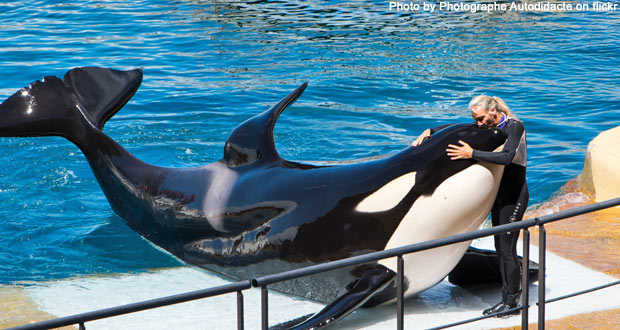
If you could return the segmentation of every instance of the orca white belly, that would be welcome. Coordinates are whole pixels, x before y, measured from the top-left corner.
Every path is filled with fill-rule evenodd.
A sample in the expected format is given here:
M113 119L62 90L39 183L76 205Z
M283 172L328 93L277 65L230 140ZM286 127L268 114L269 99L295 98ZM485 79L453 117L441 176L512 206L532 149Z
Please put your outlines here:
M487 217L497 194L504 166L485 163L473 165L462 171L450 177L440 184L432 195L419 197L408 212L386 245L385 250L411 244L449 236L478 229ZM468 241L403 256L405 275L409 282L408 288L404 295L412 296L438 283L457 265L472 241ZM380 260L380 264L397 271L396 258ZM411 184L411 180L407 181L401 184ZM394 186L398 185L395 181Z

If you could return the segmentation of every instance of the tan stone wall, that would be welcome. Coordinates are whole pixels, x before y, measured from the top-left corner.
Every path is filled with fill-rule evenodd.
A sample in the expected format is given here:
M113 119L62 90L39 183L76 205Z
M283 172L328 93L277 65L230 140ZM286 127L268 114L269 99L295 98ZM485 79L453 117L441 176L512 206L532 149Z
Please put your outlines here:
M602 201L614 198L620 197L620 126L603 132L589 143L583 171L579 178L579 182L583 190L592 195L596 201Z

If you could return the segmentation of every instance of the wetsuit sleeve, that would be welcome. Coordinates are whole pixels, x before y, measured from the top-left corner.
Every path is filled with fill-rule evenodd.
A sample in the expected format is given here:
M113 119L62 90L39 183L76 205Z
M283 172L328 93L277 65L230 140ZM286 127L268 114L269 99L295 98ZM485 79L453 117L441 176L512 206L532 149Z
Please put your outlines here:
M454 125L454 124L450 123L452 124L447 124L439 126L434 128L430 128L430 131L431 135L434 134L439 131L449 126Z
M512 161L516 153L516 151L520 143L521 137L524 131L524 125L519 121L515 121L514 124L508 126L506 130L507 139L502 150L495 152L490 152L477 150L473 150L472 154L472 158L476 160L481 161L504 165L509 165Z

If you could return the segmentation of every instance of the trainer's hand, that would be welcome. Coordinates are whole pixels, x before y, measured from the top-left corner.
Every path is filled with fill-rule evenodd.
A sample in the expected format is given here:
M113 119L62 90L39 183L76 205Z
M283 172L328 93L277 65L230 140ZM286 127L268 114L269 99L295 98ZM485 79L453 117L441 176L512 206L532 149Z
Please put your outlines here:
M452 160L464 159L468 159L472 158L473 149L465 142L461 140L457 142L461 145L459 146L451 144L448 145L448 149L446 149L447 154L450 158Z
M422 144L426 139L430 138L431 134L431 133L430 129L426 129L411 143L412 147L416 147Z

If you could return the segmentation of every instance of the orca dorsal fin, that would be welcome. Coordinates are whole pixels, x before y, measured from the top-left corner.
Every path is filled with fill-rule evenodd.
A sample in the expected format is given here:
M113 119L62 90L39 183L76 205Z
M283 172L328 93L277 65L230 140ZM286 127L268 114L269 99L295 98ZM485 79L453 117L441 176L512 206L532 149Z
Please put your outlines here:
M230 135L225 144L223 161L231 167L247 165L257 162L271 162L280 159L274 143L273 131L278 118L285 108L294 102L303 92L309 83L305 82L290 93L272 108L256 116L251 118L237 126Z
M136 92L142 81L142 69L137 69L126 71L120 71L112 69L93 67L82 67L73 69L67 72L64 77L64 83L78 98L84 108L85 114L94 126L102 130L105 122L120 110Z

